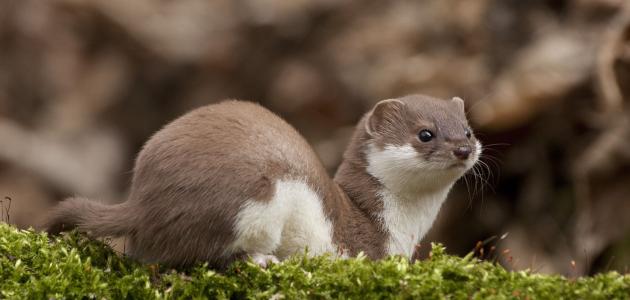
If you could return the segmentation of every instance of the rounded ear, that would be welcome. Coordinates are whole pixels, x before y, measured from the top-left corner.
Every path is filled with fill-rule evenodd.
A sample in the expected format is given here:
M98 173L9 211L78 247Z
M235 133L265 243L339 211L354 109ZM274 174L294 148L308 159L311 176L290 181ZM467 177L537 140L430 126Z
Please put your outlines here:
M465 104L463 99L459 97L453 97L451 100L461 111L465 113Z
M378 102L375 106L368 114L367 119L365 125L365 129L369 135L373 135L374 133L379 132L382 128L388 124L393 124L401 119L405 103L397 99L387 99Z

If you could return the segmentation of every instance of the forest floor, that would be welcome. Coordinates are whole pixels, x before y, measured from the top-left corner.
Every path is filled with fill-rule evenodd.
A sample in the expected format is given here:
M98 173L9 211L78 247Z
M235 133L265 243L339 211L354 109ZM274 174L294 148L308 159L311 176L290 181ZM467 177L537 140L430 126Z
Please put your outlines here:
M542 275L527 271L511 272L494 263L481 261L471 255L462 258L446 254L442 245L434 245L429 259L410 263L402 257L392 257L378 261L372 261L361 256L349 259L333 259L325 256L310 258L300 255L264 270L250 262L237 262L224 272L216 272L202 265L184 270L165 269L155 265L142 265L120 255L101 242L91 240L75 232L51 239L44 233L22 230L0 223L0 298L15 299L62 299L66 298L131 299L214 298L302 299L311 298L321 299L432 298L480 299L630 299L630 276L614 272L604 273L591 277L567 278L562 276Z

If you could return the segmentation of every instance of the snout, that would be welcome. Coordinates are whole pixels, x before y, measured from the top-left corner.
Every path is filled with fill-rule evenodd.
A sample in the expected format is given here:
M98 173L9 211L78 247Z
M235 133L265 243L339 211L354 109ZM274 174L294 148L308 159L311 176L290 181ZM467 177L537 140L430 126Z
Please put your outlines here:
M466 145L463 145L456 147L453 151L454 156L461 160L465 160L469 158L470 154L472 153L472 149L470 146Z

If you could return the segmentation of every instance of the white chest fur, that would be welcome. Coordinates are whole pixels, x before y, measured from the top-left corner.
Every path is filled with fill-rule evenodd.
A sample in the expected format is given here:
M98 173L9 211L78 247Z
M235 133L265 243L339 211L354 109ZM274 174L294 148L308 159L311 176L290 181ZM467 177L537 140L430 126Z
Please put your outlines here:
M230 249L234 251L244 251L248 253L272 254L282 259L293 254L303 252L307 247L309 254L316 255L336 251L332 241L332 225L325 215L320 197L304 182L295 180L281 181L276 182L274 195L270 201L249 200L237 216L237 221L235 225L236 238Z
M381 215L383 224L389 233L389 237L386 246L387 253L391 255L399 254L411 257L416 245L431 227L438 214L440 208L446 197L448 190L445 190L438 193L425 195L415 199L405 199L386 190L380 192L383 203L383 211Z
M386 246L387 253L391 255L398 254L408 256L412 255L416 245L424 236L431 227L456 177L446 176L442 174L431 174L431 164L422 160L418 155L414 148L409 145L401 146L389 146L382 150L378 150L375 146L370 146L366 154L368 162L367 172L378 179L385 187L378 193L383 203L383 210L379 217L385 230L389 231L389 237ZM444 186L436 190L435 186Z

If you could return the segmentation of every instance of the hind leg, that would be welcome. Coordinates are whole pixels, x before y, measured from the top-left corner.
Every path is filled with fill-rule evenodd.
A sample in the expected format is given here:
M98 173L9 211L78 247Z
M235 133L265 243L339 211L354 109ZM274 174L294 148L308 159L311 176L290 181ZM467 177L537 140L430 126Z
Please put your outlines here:
M274 254L281 242L283 229L288 219L289 214L292 206L276 198L266 202L251 200L246 203L238 214L234 229L235 235L235 240L230 247L233 252L243 252L252 258L255 262L264 267L270 262L278 262L277 258Z

